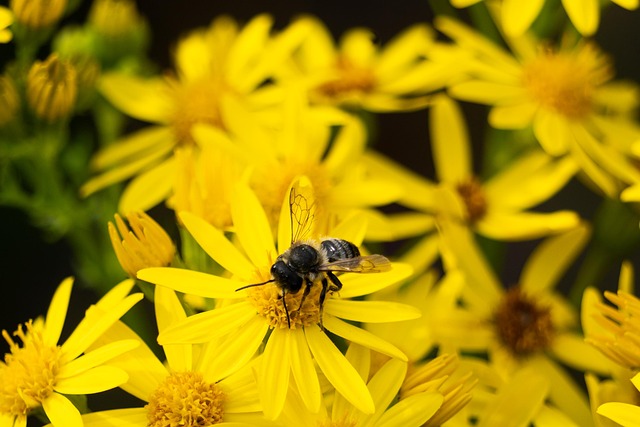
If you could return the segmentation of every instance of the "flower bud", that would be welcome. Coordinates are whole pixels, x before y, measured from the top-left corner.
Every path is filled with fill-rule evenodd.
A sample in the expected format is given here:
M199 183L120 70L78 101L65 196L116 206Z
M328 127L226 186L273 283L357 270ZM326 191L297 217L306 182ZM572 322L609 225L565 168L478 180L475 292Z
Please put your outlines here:
M39 29L51 26L60 19L67 5L67 0L11 0L10 7L14 14L16 21L23 25L32 29Z
M6 75L4 76L0 76L0 128L13 120L20 106L20 99L14 83L12 79Z
M50 123L54 122L69 116L75 106L77 95L77 73L71 62L60 60L57 54L52 54L44 61L35 61L27 75L26 93L28 104L38 118Z

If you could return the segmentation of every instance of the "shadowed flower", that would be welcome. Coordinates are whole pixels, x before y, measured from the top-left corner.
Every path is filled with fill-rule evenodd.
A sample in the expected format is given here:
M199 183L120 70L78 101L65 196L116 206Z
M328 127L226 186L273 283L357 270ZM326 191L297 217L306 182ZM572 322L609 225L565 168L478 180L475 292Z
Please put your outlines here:
M127 295L133 285L133 281L127 280L116 286L95 305L89 308L85 316L64 343L58 344L67 312L73 280L69 277L59 285L53 297L45 319L26 322L24 329L21 325L13 335L22 341L22 345L14 341L5 330L1 333L11 349L0 364L0 426L26 427L27 417L34 409L42 408L53 425L59 427L79 427L83 425L79 411L65 395L79 395L96 393L111 389L125 383L128 377L125 371L104 363L138 346L137 342L125 339L90 349L89 348L106 330L142 298L142 294Z
M242 183L234 191L231 208L236 238L242 248L242 252L220 231L199 218L186 213L180 216L184 225L201 247L217 262L232 274L232 278L223 277L186 270L169 268L144 269L138 273L138 278L159 285L170 287L178 291L210 298L233 300L219 303L217 308L190 317L160 334L159 340L161 344L204 342L230 333L234 338L228 350L236 359L245 360L253 356L266 340L257 384L266 418L275 419L281 411L286 400L289 379L292 374L298 391L308 410L316 413L321 407L321 392L314 361L332 385L355 406L365 413L374 412L374 403L365 383L325 333L323 329L352 342L360 344L392 357L405 360L404 354L391 344L344 320L359 322L390 322L416 318L421 314L413 307L395 303L349 300L389 286L407 277L412 271L407 265L393 264L391 270L374 274L345 274L339 277L343 286L339 293L327 289L325 304L320 306L321 283L313 283L308 292L285 292L278 284L265 282L272 279L270 271L277 257L290 247L294 233L290 226L302 218L291 216L289 196L283 202L278 230L278 251L273 243L273 234L265 212L254 193ZM325 234L359 244L363 238L366 224L356 215L332 229L324 230ZM296 194L303 196L305 208L313 206L314 200L309 180L301 178L293 183ZM304 237L313 242L322 231L315 230ZM262 282L266 284L237 292L239 288ZM312 211L305 210L310 219L314 218Z

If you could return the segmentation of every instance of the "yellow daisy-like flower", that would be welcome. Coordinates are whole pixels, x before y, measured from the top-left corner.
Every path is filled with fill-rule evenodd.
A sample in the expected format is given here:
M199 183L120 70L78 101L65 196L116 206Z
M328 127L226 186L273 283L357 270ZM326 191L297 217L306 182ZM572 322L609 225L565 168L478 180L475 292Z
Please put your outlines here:
M503 29L508 36L521 36L528 29L538 16L543 8L546 0L502 0L500 4L500 15ZM598 30L602 0L562 0L562 4L569 18L578 31L584 36L591 36ZM614 3L628 10L636 10L640 4L638 0L610 0ZM459 8L474 5L482 0L450 0L452 5Z
M378 370L370 376L370 353L367 348L351 344L345 356L352 364L362 379L367 382L367 386L376 404L375 413L363 413L358 407L353 405L340 394L336 393L331 405L331 413L323 405L317 413L305 409L304 401L298 393L291 393L285 404L280 421L287 426L319 426L323 427L338 426L352 427L359 426L419 427L429 421L443 404L443 396L439 392L430 390L417 392L403 398L396 400L407 371L407 363L400 360L394 359L389 360Z
M561 211L550 213L533 212L532 208L550 198L566 184L576 171L576 164L569 158L555 160L539 150L526 153L498 173L483 182L473 171L470 139L462 114L457 103L445 96L436 96L430 109L430 123L432 147L438 183L417 175L394 163L381 155L371 152L367 154L366 162L374 172L400 184L406 190L399 203L418 211L395 219L396 237L405 237L414 233L427 233L434 229L437 218L454 219L481 235L500 241L514 241L538 238L575 228L579 223L579 215L570 211ZM428 234L405 256L405 261L410 263L419 271L430 265L437 253L437 235Z
M164 350L167 359L164 365L134 332L120 321L105 333L100 341L107 343L127 338L140 342L140 346L131 352L110 362L110 366L115 366L129 373L129 380L120 387L147 404L142 407L108 410L83 415L84 427L112 427L125 425L131 427L155 427L182 426L189 427L218 425L257 425L263 420L253 374L250 369L242 369L246 360L241 361L235 358L235 354L227 352L226 346L233 336L212 341L202 346L187 344L165 345ZM155 312L160 333L173 324L185 319L186 315L174 291L157 285L154 296Z
M118 108L132 117L156 124L125 137L99 152L92 161L92 166L98 174L82 187L81 192L85 196L115 183L134 177L121 196L119 210L125 213L132 210L146 210L168 197L174 183L175 161L173 152L176 147L194 144L191 132L193 125L200 123L209 124L232 133L240 132L260 120L252 114L257 110L276 104L280 96L272 85L261 86L270 76L305 31L301 24L291 26L277 36L271 37L269 33L272 21L268 15L259 15L241 29L230 17L218 17L208 29L194 31L177 44L175 58L177 75L145 79L121 74L109 74L102 77L99 87L103 95Z
M259 132L250 132L235 140L233 145L220 139L219 132L203 126L195 129L194 136L201 145L216 144L223 157L229 159L225 168L215 172L216 176L226 175L215 184L216 190L207 190L221 195L219 208L223 208L229 199L229 182L236 182L240 171L250 171L250 184L262 203L271 224L277 224L281 210L281 201L287 198L290 185L295 177L304 175L310 180L313 187L316 209L315 226L317 230L324 230L355 211L373 211L376 206L386 205L397 201L403 192L402 188L391 180L372 174L362 161L366 148L366 129L360 120L335 108L325 106L309 107L304 93L297 88L289 88L284 99L281 129L269 136ZM230 145L238 146L234 151Z
M640 173L630 160L632 142L640 138L640 130L630 118L630 113L638 104L639 91L633 84L611 81L613 73L610 61L592 43L583 40L572 44L567 42L556 48L530 38L508 39L513 55L494 44L475 31L451 19L440 17L435 26L473 56L460 65L467 67L471 78L450 87L451 96L464 100L490 105L489 122L493 127L503 129L522 129L531 127L541 147L552 156L570 155L589 179L610 197L616 197L623 184L640 182Z
M450 329L461 333L449 338L449 344L463 351L486 352L493 365L505 376L522 367L531 367L551 382L550 399L559 408L564 411L579 425L583 425L592 418L584 394L570 379L558 364L556 360L578 369L605 373L610 365L602 355L589 346L577 332L577 314L553 287L587 241L588 231L585 226L548 238L535 249L524 266L518 283L506 289L500 283L482 256L468 230L455 222L442 222L442 239L445 246L444 257L450 268L458 268L466 277L467 285L463 290L462 305L467 311L466 316L457 316L450 319Z
M626 427L636 427L640 426L640 405L621 402L607 402L599 406L596 413L614 421L620 425ZM630 381L638 392L640 392L640 373L634 376Z
M301 21L311 23L312 30L294 57L297 71L309 89L309 96L312 102L326 104L351 107L355 106L378 112L414 110L428 105L428 99L424 94L442 87L452 76L451 68L440 62L425 59L431 48L436 45L433 31L424 24L412 26L400 34L383 47L378 46L371 31L363 28L355 28L344 34L337 47L331 34L321 21L311 17L303 17ZM284 78L291 79L290 74Z
M11 41L13 37L13 33L7 28L12 24L14 19L11 10L5 7L0 6L0 43L7 43Z
M22 347L3 329L2 334L11 349L0 364L0 427L26 427L28 415L37 408L42 408L54 426L63 427L81 427L83 423L78 410L65 395L79 395L97 393L117 387L127 381L127 373L120 369L105 364L111 359L133 349L138 345L136 341L122 340L88 350L91 345L115 322L143 297L140 293L127 296L134 283L130 280L125 281L115 287L96 304L88 309L85 316L64 343L58 344L67 312L73 279L68 278L61 283L54 294L45 319L27 322L24 329L21 325L14 334L22 343Z
M406 360L406 356L394 346L366 331L341 319L358 322L390 322L416 318L421 314L413 307L395 303L348 300L386 287L407 277L412 271L407 265L393 264L390 271L373 274L345 274L338 279L343 285L338 294L329 287L323 307L320 302L322 288L318 282L308 288L310 292L285 292L278 284L265 282L273 278L270 272L278 256L290 248L292 237L291 224L301 219L291 217L289 196L283 202L278 233L278 251L274 244L272 231L266 214L254 193L244 185L238 185L233 195L231 208L236 238L242 248L242 252L219 231L201 219L186 213L180 216L186 228L205 251L217 262L232 274L232 279L187 270L167 268L144 269L138 273L138 278L185 293L231 301L212 310L189 317L186 321L164 331L159 337L160 343L187 342L203 342L229 334L233 337L227 351L238 360L245 360L255 354L266 339L258 383L260 397L266 417L274 420L281 411L285 402L291 374L306 406L314 413L321 408L321 391L314 362L340 394L364 413L374 413L374 403L364 381L327 336L323 328L342 338L368 347L394 358ZM362 240L366 224L357 216L333 228L331 236L358 243ZM314 203L308 179L301 179L293 184L296 194L303 195L308 208ZM237 292L239 288L262 282L266 284ZM304 238L316 239L318 235L310 234ZM306 211L312 219L312 211Z

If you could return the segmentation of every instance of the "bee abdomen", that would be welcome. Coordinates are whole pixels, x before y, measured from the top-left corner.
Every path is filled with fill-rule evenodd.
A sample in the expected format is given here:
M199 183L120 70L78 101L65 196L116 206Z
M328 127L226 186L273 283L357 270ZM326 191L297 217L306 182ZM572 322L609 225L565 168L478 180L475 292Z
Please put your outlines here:
M333 238L331 239L324 240L320 243L327 255L328 262L332 262L344 259L354 258L360 256L360 252L357 246L348 241L340 239Z

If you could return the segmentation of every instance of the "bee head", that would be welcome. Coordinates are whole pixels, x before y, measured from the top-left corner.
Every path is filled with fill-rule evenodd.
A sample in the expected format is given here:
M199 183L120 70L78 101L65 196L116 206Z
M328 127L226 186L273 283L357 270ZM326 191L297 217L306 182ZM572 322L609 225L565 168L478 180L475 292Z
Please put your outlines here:
M270 272L276 283L282 288L291 293L295 293L299 291L303 283L303 278L294 270L282 260L278 260L272 265Z

